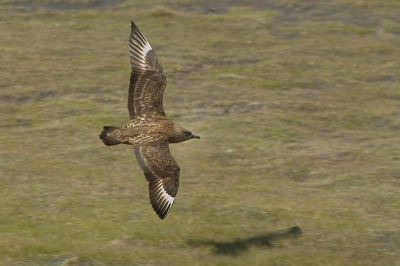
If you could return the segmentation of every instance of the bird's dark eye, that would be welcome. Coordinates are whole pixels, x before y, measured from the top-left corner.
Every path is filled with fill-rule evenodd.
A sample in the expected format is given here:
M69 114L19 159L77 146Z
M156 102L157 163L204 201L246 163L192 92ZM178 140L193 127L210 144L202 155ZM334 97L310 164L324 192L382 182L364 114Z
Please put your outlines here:
M191 135L191 132L187 131L184 133L188 136Z

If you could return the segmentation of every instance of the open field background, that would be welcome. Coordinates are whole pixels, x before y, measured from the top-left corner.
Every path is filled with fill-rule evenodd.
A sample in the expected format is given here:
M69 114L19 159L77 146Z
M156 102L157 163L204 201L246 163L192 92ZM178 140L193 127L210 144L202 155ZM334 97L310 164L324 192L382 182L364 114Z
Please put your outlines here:
M172 1L40 0L34 1L0 0L0 265L351 265L400 265L400 1L352 0L303 1L297 0L241 1ZM103 125L124 126L127 120L126 100L130 69L128 64L127 43L131 20L135 21L146 36L161 60L168 80L164 103L167 114L173 121L201 135L202 139L171 146L172 153L181 167L181 184L176 201L168 217L163 222L154 214L148 199L147 183L137 164L131 146L105 147L97 137ZM297 225L301 230L289 229Z

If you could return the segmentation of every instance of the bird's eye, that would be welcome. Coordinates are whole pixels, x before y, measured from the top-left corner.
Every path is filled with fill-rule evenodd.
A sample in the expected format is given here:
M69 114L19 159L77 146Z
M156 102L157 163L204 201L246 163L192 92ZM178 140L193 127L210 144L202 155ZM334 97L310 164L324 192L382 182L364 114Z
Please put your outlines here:
M187 131L184 133L188 136L191 135L191 132Z

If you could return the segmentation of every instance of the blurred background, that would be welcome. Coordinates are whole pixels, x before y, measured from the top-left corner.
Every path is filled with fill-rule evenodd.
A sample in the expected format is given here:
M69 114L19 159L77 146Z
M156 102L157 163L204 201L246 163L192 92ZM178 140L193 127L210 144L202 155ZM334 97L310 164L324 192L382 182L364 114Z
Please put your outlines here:
M336 0L314 1L288 0L240 1L182 0L150 1L120 0L0 0L0 265L400 265L400 77L400 1ZM165 220L161 221L153 211L148 198L148 185L136 161L132 147L125 145L107 147L97 138L103 126L124 126L129 121L126 105L130 71L127 44L131 21L135 21L160 58L168 82L164 97L166 115L174 122L200 135L202 139L171 146L171 151L181 168L180 187L174 206Z

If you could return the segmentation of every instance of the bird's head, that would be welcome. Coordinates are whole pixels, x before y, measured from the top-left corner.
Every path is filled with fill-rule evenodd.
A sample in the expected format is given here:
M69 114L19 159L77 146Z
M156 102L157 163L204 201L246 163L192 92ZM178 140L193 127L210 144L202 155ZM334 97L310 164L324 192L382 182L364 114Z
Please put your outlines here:
M175 132L174 136L169 139L169 142L172 143L176 143L181 142L195 138L200 139L200 136L192 133L192 132L179 126L175 126Z
M189 139L195 138L200 139L200 136L192 133L190 131L186 130L184 131L183 131L185 135L185 136L189 137Z

